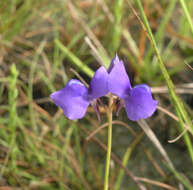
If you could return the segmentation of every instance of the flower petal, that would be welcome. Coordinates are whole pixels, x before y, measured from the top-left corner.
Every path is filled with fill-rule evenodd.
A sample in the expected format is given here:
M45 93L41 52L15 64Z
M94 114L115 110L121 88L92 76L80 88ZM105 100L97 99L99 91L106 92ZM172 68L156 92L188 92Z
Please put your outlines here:
M114 65L113 67L114 68L109 68L110 72L109 74L108 85L109 91L121 98L125 98L125 96L131 88L131 86L130 81L125 69L123 61L119 60L119 62L117 56L112 60L112 62L110 66L111 67Z
M125 100L125 104L127 115L130 120L135 121L139 119L144 119L151 116L155 111L158 103L158 101L153 100L151 93L150 87L144 84L140 85L137 85L131 90L129 95Z
M108 69L108 73L110 73L112 70L115 64L119 62L120 61L118 55L116 54L114 58L112 60L110 65Z
M54 102L57 106L61 107L66 117L72 120L79 119L83 117L84 117L85 114L88 106L89 105L89 101L87 97L88 91L86 87L78 80L74 79L72 79L66 84L65 88L62 89L51 94L50 97Z
M88 92L89 90L89 98L92 100L98 98L107 94L108 92L108 83L107 85L108 79L108 74L106 70L102 65L95 73L95 74L90 83L90 86Z

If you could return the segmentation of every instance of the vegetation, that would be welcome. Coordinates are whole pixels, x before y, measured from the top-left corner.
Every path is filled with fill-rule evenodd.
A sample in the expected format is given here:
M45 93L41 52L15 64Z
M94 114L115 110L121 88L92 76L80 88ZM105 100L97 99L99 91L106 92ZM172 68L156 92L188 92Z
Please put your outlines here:
M115 1L105 0L94 1L86 0L71 1L65 0L60 1L56 0L5 0L0 2L0 190L44 190L64 190L98 190L103 189L107 138L107 117L102 107L100 108L102 121L98 121L94 110L90 106L84 119L76 121L71 121L65 118L62 111L51 102L49 95L56 90L63 88L67 81L80 75L85 81L89 81L96 69L102 64L108 67L116 52L125 63L132 84L146 83L151 86L154 98L159 101L159 106L153 117L135 122L129 121L124 110L120 112L119 117L113 116L113 129L112 150L110 174L110 190L143 189L166 189L171 190L184 189L193 190L193 143L192 139L193 131L193 126L192 122L193 114L192 108L193 104L193 87L192 78L193 70L191 66L193 61L193 15L192 11L193 1L177 0L164 1L120 0Z

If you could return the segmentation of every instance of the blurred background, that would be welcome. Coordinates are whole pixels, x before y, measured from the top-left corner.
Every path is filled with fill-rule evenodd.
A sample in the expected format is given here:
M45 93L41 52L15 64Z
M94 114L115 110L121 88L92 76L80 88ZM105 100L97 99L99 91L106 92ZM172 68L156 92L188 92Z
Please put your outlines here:
M77 78L77 72L88 84L94 72L101 64L108 67L116 52L124 62L132 84L146 83L151 86L154 98L159 101L159 108L153 116L145 121L145 125L152 129L157 138L153 140L145 134L138 123L129 121L123 108L118 118L114 115L112 155L110 178L110 190L135 190L139 189L156 190L162 189L177 190L193 189L193 160L192 133L182 127L185 122L180 119L179 114L175 112L175 102L171 101L163 74L160 69L160 64L158 60L142 18L142 12L146 15L162 59L175 86L176 92L183 102L187 114L190 120L193 114L192 108L193 104L193 78L191 66L193 62L193 1L175 0L141 0L143 7L139 9L139 0L134 1L130 0L73 0L0 0L0 7L0 190L64 190L99 190L103 189L107 136L107 129L105 128L91 137L87 138L94 131L107 121L104 110L100 108L102 121L98 122L96 115L90 106L84 119L77 121L71 121L66 119L61 109L55 106L48 97L51 93L64 87L67 81L72 78ZM160 153L160 149L155 146L156 140L161 143L171 163ZM185 136L175 140L184 130ZM167 142L174 139L173 143Z

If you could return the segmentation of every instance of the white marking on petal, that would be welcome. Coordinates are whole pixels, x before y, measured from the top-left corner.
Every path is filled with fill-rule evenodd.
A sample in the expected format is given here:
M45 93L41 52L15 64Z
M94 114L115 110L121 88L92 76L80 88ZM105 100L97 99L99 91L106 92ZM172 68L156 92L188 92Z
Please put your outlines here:
M76 80L70 80L68 83L69 87L70 86L74 84L78 84L82 86L84 86L80 81Z
M146 85L145 85L141 84L143 85L138 85L133 88L137 88L141 87L146 89L148 91L146 92L151 92L149 87Z

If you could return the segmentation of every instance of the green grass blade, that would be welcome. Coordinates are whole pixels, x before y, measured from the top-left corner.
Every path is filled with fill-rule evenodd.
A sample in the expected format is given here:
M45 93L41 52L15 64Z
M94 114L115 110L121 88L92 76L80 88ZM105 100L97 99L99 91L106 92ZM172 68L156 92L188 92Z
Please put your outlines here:
M185 123L190 126L192 132L193 131L192 124L192 123L189 117L181 100L177 95L174 89L174 86L172 81L163 62L161 57L155 40L148 22L147 18L143 9L142 4L140 0L136 0L138 6L143 20L144 22L145 29L146 29L150 39L158 60L159 64L161 70L165 80L168 87L169 92L171 99L176 111L177 111L178 117L180 117L183 122L183 126L185 129L184 124ZM190 144L186 141L189 137L187 133L183 136L187 136L185 137L185 141L187 145L188 150L193 163L193 149L192 144ZM190 143L190 140L189 141Z
M155 41L158 43L162 42L164 34L165 28L168 22L172 15L172 13L176 4L176 1L178 0L171 0L169 3L169 4L166 11L165 12L164 17L161 22L158 29L157 30L157 31L155 35ZM150 47L146 55L145 60L146 63L149 63L151 56L153 52L153 48L151 47Z
M190 27L192 33L193 35L193 25L191 16L188 9L184 0L179 0L180 3L183 9L185 15Z
M121 26L121 22L123 14L123 7L124 3L123 2L125 1L121 0L116 0L118 1L113 1L115 2L114 5L114 19L112 35L112 44L110 44L110 48L112 55L113 56L114 56L119 46L121 38L122 27Z
M17 168L16 159L15 159L18 152L18 150L15 140L16 142L16 137L17 133L16 131L17 125L17 103L18 91L16 86L17 80L19 73L19 72L16 67L15 64L12 64L11 67L11 73L9 79L9 91L8 95L9 109L9 114L10 112L9 118L10 116L8 125L10 132L11 130L10 141L10 150L11 166L14 171ZM7 156L9 157L9 153Z
M124 167L125 166L126 167L131 155L132 151L135 150L136 145L138 144L144 135L144 133L141 133L140 135L136 137L136 138L128 148L123 157L122 163ZM115 184L114 190L119 190L124 176L124 170L121 168L117 178L117 180Z
M178 173L180 172L178 172L174 169L172 168L167 165L166 165L168 168L174 175L187 189L188 190L192 190L192 186Z
M60 48L60 50L64 52L72 62L74 64L81 70L90 77L92 77L94 74L93 70L91 69L86 65L76 56L58 40L55 40L56 45Z
M44 48L46 44L46 41L42 41L37 49L36 53L34 57L34 60L32 61L29 75L28 87L28 91L29 105L29 111L30 115L31 123L35 131L37 131L36 119L35 118L33 104L33 85L34 75L36 71L36 67L38 62L39 57Z

